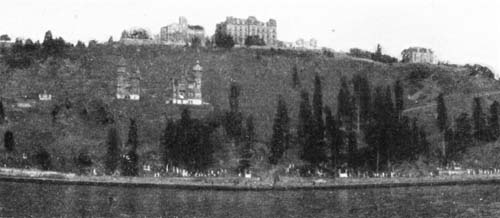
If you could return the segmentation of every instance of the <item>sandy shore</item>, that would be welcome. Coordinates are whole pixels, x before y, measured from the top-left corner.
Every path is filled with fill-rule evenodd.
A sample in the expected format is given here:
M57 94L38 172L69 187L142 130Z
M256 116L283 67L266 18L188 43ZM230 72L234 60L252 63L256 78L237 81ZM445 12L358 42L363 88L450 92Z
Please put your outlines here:
M305 190L322 189L326 190L339 189L382 188L401 187L426 186L462 185L483 184L500 184L500 175L472 175L450 176L427 177L415 178L313 178L291 177L280 177L280 181L273 185L271 181L261 181L258 179L248 179L237 177L161 177L157 178L151 177L126 177L104 176L78 176L74 174L66 174L62 173L32 170L24 170L8 168L0 168L0 181L47 184L74 185L114 186L129 187L145 187L202 190L221 190L246 191L251 190L255 191L276 190Z

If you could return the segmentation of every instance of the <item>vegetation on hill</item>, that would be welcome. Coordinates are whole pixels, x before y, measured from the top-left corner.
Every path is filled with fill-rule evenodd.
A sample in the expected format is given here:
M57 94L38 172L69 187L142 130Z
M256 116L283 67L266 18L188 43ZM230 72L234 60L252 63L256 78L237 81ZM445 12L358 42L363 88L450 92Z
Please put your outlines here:
M160 45L130 46L116 44L70 45L60 38L54 39L48 32L43 43L16 42L0 63L0 82L6 122L0 126L2 133L12 132L16 140L13 155L27 154L27 160L13 160L12 164L23 165L27 162L40 167L68 171L92 165L111 174L119 168L116 162L121 162L127 175L136 175L136 166L148 161L151 153L162 157L163 162L195 172L205 171L209 166L241 171L269 169L274 165L300 164L304 166L303 174L307 175L318 169L330 170L342 167L375 171L388 170L407 161L425 158L439 160L441 132L436 130L435 109L404 113L404 109L433 103L441 92L450 118L470 109L472 104L464 103L471 94L498 90L499 84L491 78L472 73L471 68L430 65L369 62L348 57L326 55L305 51L242 49L174 48ZM202 90L204 100L211 105L185 108L166 104L168 80L191 69L197 59L204 68ZM141 101L128 101L115 99L118 60L122 57L127 61L127 68L141 73ZM467 128L468 117L464 115L457 119L457 128L452 135ZM53 95L52 101L38 101L32 99L44 91ZM30 103L30 108L18 107L19 103ZM461 145L448 147L462 152ZM126 139L130 143L123 144L121 139ZM309 92L314 93L310 102ZM118 154L125 154L125 161Z

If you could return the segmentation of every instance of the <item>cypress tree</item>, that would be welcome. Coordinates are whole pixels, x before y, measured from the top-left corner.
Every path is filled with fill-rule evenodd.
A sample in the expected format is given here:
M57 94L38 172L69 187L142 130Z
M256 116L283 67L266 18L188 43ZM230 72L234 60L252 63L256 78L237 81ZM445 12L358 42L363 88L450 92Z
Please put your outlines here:
M402 117L402 113L404 109L404 90L403 88L400 80L397 80L394 85L395 104L395 108L397 113L398 120L400 120Z
M396 115L392 97L391 87L387 86L384 96L384 114L382 122L383 122L384 139L385 143L383 145L383 150L385 151L387 166L387 170L391 170L391 164L394 159L393 151L395 150L395 139L398 134L399 133L395 131L398 129L397 122L397 115Z
M424 127L420 127L420 132L419 143L421 150L421 154L428 157L430 152L430 144L428 140L427 141L426 133Z
M444 101L444 97L443 93L440 93L437 98L437 124L440 131L443 132L446 130L448 124L447 117L447 109Z
M371 123L370 121L366 135L366 140L370 147L373 152L373 156L375 160L375 169L378 174L380 167L380 163L383 162L383 153L384 155L383 147L386 142L384 141L386 140L384 128L385 120L385 115L384 96L382 92L382 87L376 87L374 95L373 107Z
M365 75L356 74L352 80L353 83L357 109L357 128L358 132L362 130L366 130L367 123L370 116L371 106L371 94L370 85Z
M163 136L161 140L162 150L162 158L165 165L172 165L174 162L175 153L176 141L176 126L173 120L171 119L167 119L166 126L164 130Z
M131 147L132 150L136 150L138 146L138 140L137 129L137 125L135 119L130 119L130 124L129 128L128 137L127 146Z
M4 135L4 145L6 150L10 152L11 151L13 151L15 146L15 142L13 133L9 130L7 130Z
M446 134L445 134L448 127L447 109L444 101L444 97L443 93L440 93L436 99L437 103L437 125L439 129L442 134L441 150L443 159L443 163L446 167L447 162L446 145Z
M348 164L349 168L353 169L357 167L356 160L357 144L356 133L353 131L349 131L351 132L347 133L348 149Z
M286 104L281 96L279 96L278 101L277 111L275 117L273 127L273 131L270 146L271 156L270 154L269 160L271 164L276 165L283 156L284 153L287 146L288 129L288 125L289 119Z
M448 150L449 156L448 154L449 160L459 160L462 154L466 151L467 147L469 147L473 144L472 137L472 128L470 119L467 113L462 113L455 119L456 130L454 131L454 135L452 145Z
M107 175L110 175L114 173L118 167L120 155L120 144L121 144L119 135L117 129L113 127L109 129L108 134L107 144L108 146L106 155L105 166L105 170Z
M243 118L239 108L239 101L240 91L241 91L240 87L237 83L233 82L232 82L230 86L229 95L229 101L230 111L227 113L226 118L226 131L230 137L234 140L238 142L241 138L243 129L242 124Z
M336 120L332 114L331 110L329 107L325 107L325 115L326 130L329 148L330 148L330 160L332 168L335 169L340 166L340 149L342 145L344 142L344 138L342 130L340 130L340 123Z
M488 128L490 132L489 135L489 140L492 141L493 141L497 140L500 135L499 117L498 116L499 105L498 101L495 101L491 104L490 109L490 113L488 121Z
M129 150L124 157L123 156L121 167L122 165L122 174L125 176L137 176L138 174L138 159L139 159L138 155L136 151L138 146L138 142L137 127L136 122L134 119L130 119L130 124L128 136L127 146Z
M311 132L313 124L312 117L312 111L309 98L309 94L306 90L302 90L301 95L301 100L299 108L297 132L299 144L304 148L306 146L305 143L308 142L311 136L312 132Z
M486 122L485 115L482 109L481 100L479 97L474 98L473 115L473 135L476 140L482 141L486 141L487 139L487 135Z
M312 111L309 99L309 95L306 91L302 91L301 96L301 101L299 110L299 114L298 133L299 143L301 146L301 159L309 163L314 165L314 159L316 155L314 152L315 142L313 138L313 134L314 122L313 118Z
M325 161L326 161L325 149L324 134L325 128L324 130L323 110L322 93L321 80L318 74L316 74L315 79L314 87L313 102L313 124L314 122L312 139L314 140L314 145L313 143L314 148L313 150L315 154L314 165L317 165Z
M300 85L300 79L298 74L299 74L297 66L295 65L292 69L292 87L295 88L300 87L301 83Z
M3 102L0 100L0 124L3 124L5 121L5 114Z
M351 119L353 114L352 100L347 81L345 77L341 77L341 86L337 99L338 104L337 107L337 114L342 121Z

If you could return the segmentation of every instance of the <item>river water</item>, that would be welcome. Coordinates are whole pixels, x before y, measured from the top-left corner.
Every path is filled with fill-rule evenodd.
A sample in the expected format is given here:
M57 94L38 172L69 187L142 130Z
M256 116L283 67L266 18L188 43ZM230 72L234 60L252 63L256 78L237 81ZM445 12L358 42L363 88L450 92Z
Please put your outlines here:
M0 182L0 217L270 217L274 218L285 217L296 217L300 218L309 217L500 217L500 185L481 185L395 188L303 191L207 191L181 190L154 188L134 188L40 184Z

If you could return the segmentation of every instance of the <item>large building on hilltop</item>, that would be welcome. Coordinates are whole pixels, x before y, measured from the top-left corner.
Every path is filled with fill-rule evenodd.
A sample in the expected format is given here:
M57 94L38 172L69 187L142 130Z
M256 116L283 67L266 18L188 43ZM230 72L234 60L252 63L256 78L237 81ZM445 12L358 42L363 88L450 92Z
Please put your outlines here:
M259 38L263 39L267 46L272 46L276 45L277 41L277 25L276 20L272 19L265 23L258 20L255 17L251 16L246 19L243 19L231 17L227 17L225 21L220 23L216 25L216 33L221 33L231 35L236 45L245 45L245 39L249 36L259 36Z
M130 71L125 60L122 56L118 62L117 71L117 85L116 98L119 99L140 100L140 73L138 69L135 69L135 71Z
M179 22L171 24L161 28L160 33L160 41L167 44L180 45L190 44L194 38L200 39L201 44L204 45L205 32L203 27L198 25L189 25L187 19L184 17L179 17Z
M202 99L202 93L201 89L202 81L202 75L203 69L200 65L198 60L194 66L191 71L185 73L178 78L172 78L170 82L169 88L171 91L171 98L167 100L167 103L173 104L188 105L203 105L205 104Z
M409 63L434 63L434 55L432 50L427 48L417 47L410 47L410 48L403 50L401 54L402 56L402 62Z

